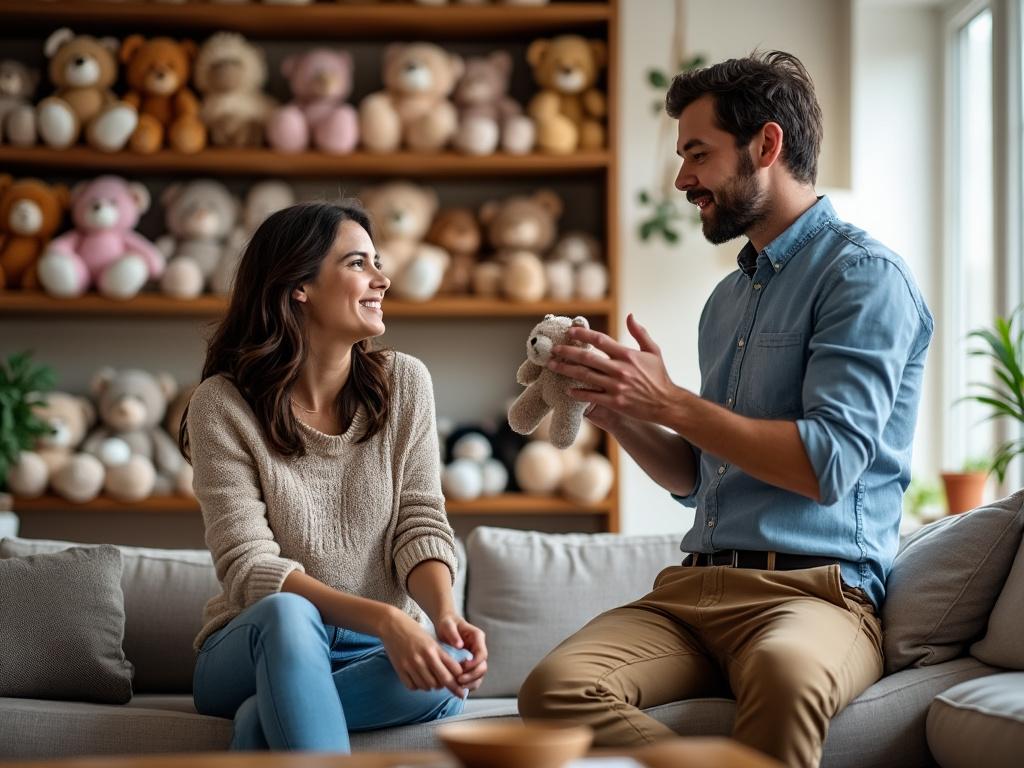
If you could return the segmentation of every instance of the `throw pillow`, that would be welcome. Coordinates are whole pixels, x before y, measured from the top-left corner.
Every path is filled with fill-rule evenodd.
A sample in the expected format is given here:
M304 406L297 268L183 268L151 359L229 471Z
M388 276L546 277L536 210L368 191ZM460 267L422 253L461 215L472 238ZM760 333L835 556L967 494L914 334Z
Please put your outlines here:
M122 704L131 699L132 665L126 660L122 647L124 632L124 612L121 586L122 558L115 546L75 547L63 552L0 560L0 696L13 697L74 700Z
M969 645L983 635L990 614L1009 571L1019 544L1024 523L1024 490L966 513L942 519L920 529L906 541L896 557L887 582L886 598L882 608L886 674L911 666L927 666L941 663L962 656Z
M1024 671L1024 540L1023 538L1004 586L989 617L988 628L984 638L971 647L971 655L989 665Z

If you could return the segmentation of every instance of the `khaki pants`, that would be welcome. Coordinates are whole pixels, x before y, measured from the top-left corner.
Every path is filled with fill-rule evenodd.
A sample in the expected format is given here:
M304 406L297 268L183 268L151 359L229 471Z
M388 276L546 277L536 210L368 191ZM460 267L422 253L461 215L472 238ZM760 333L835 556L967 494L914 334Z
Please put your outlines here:
M676 735L671 729L642 713L643 709L683 699L734 693L737 703L733 737L791 766L814 766L819 764L830 719L882 675L881 627L869 600L858 590L844 589L838 565L798 570L776 571L737 568L673 566L659 573L652 592L634 603L603 613L553 650L529 676L519 693L519 711L524 718L558 718L585 723L594 728L598 745L640 745Z

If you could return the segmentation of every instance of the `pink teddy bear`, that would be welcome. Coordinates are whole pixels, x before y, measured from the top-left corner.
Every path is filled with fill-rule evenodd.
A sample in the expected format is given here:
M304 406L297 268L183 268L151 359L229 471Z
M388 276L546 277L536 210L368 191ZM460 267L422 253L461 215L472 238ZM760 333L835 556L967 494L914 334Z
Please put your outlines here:
M71 195L71 216L76 228L50 242L38 266L39 280L49 294L60 297L72 297L81 295L94 284L104 296L127 300L136 295L147 281L160 276L164 269L165 259L155 245L133 230L141 216L150 206L150 195L142 184L128 182L121 177L107 175L74 186Z
M284 152L297 152L307 149L311 142L319 149L329 153L340 154L351 152L355 147L359 137L358 117L353 107L344 103L352 88L353 66L351 53L320 48L305 53L288 56L282 63L282 72L289 81L295 100L288 105L277 110L270 116L267 126L267 138L272 148Z

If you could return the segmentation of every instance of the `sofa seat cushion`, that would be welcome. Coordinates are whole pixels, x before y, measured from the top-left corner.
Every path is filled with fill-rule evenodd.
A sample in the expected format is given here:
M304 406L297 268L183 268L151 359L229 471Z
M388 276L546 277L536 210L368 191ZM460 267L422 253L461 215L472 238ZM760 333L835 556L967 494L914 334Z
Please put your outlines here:
M1024 671L992 675L961 683L938 695L931 704L927 719L927 737L929 746L938 763L945 768L971 768L978 765L981 758L987 768L1007 768L1019 766L1024 755Z

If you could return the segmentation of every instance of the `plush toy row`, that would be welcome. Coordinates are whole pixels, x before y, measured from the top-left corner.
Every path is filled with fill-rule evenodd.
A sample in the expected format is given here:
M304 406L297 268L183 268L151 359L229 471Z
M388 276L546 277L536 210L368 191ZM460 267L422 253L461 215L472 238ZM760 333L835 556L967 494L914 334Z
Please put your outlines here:
M39 74L16 61L0 61L0 140L23 146L35 144L38 138L54 149L65 149L83 140L99 150L152 153L166 146L184 153L200 152L207 145L246 147L267 145L285 153L315 148L328 153L347 154L360 145L371 152L391 152L402 148L429 153L451 147L468 154L485 155L498 150L523 154L535 148L558 154L604 147L606 103L603 93L594 87L606 59L605 43L572 35L533 41L526 55L539 89L530 102L527 114L507 93L513 68L512 56L504 50L466 59L431 43L392 44L385 49L382 70L384 89L364 97L357 108L348 103L353 83L353 60L348 50L321 47L287 57L281 65L293 98L283 106L263 91L268 75L264 52L237 33L218 32L198 47L194 42L132 35L122 41L77 34L64 27L51 34L44 45L52 94L33 105ZM112 90L119 78L121 62L127 90L121 99Z
M151 201L145 185L106 175L72 188L0 175L0 288L42 289L57 297L75 297L93 288L111 298L129 299L155 280L163 293L179 298L193 298L208 290L222 294L230 292L240 254L249 237L268 215L296 202L296 193L285 181L267 181L253 185L240 203L221 182L199 179L169 186L161 194L166 234L153 243L134 230ZM608 280L598 242L588 234L570 231L558 238L557 223L563 203L551 190L484 203L478 214L467 208L440 209L435 191L409 182L391 182L364 190L361 197L374 223L376 241L392 284L392 296L424 302L438 293L468 293L524 301L577 298L596 299L606 295ZM70 208L71 229L58 236L66 208Z

